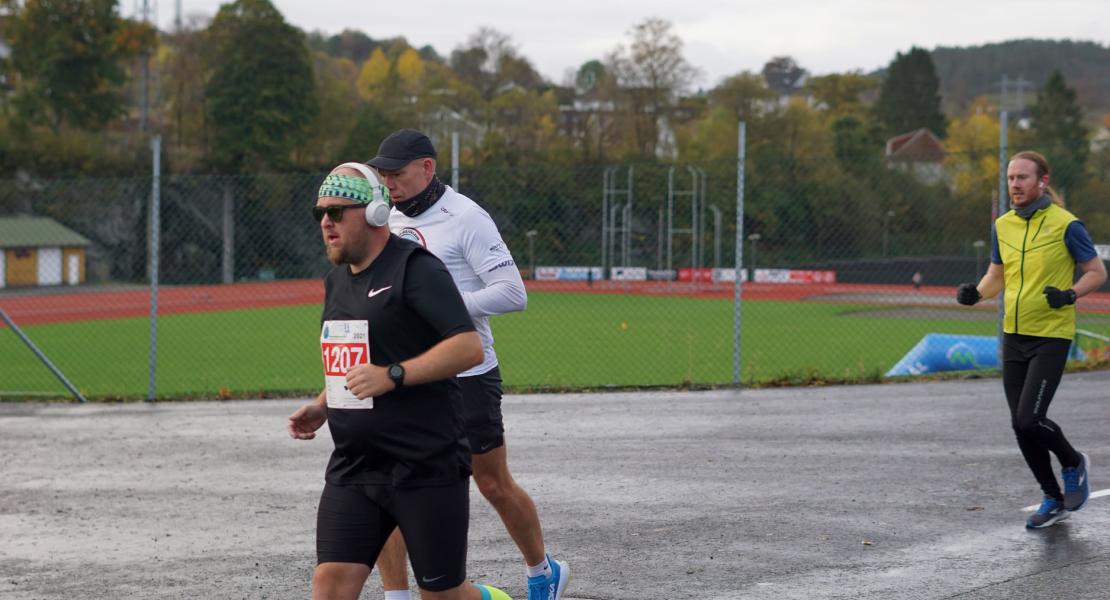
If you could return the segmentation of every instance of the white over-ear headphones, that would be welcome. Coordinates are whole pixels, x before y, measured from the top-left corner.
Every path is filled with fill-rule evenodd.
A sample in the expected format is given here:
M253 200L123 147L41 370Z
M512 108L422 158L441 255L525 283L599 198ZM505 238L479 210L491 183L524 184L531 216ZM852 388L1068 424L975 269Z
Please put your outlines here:
M388 224L391 205L391 200L388 189L383 185L372 170L364 164L355 162L346 162L332 169L331 175L341 168L351 168L361 173L369 181L371 193L370 202L365 209L365 220L370 226L380 227Z

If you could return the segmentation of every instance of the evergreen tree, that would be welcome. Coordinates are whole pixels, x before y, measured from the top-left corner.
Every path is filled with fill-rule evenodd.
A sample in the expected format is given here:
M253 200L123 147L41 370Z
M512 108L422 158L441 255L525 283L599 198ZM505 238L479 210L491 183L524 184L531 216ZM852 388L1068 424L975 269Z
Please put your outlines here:
M907 54L898 53L889 66L880 91L880 97L875 107L878 118L884 124L887 135L893 136L923 128L927 128L942 139L946 134L946 120L941 108L941 100L939 94L939 81L930 53L914 46Z
M282 167L288 164L292 149L305 139L306 128L319 111L314 92L313 71L304 36L298 29L286 23L279 11L267 0L238 0L222 7L209 28L210 54L206 57L211 75L205 89L207 110L213 129L210 162L219 169L232 171L265 167Z
M1068 87L1061 72L1057 70L1052 72L1043 88L1038 92L1036 104L1032 108L1032 128L1028 146L1046 156L1053 170L1051 180L1052 185L1058 190L1065 191L1075 189L1082 182L1084 170L1089 154L1088 131L1082 122L1082 111L1077 102L1075 89Z

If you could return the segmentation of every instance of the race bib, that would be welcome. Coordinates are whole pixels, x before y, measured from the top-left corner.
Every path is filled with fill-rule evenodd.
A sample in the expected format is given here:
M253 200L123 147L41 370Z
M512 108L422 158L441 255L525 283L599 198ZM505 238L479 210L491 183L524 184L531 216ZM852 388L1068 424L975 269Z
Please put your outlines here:
M359 399L347 388L345 376L351 368L369 362L368 322L364 320L348 320L344 321L325 321L321 335L321 346L324 370L327 405L331 408L344 409L373 409L373 398Z

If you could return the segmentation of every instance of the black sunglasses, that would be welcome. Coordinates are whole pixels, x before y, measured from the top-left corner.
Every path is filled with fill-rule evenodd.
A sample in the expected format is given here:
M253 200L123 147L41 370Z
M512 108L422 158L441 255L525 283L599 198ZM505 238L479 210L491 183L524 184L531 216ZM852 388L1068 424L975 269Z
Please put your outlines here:
M317 206L313 206L313 216L317 222L321 222L325 214L335 223L341 222L345 210L355 208L365 208L366 205L360 204L354 204L350 205L333 205L325 207Z

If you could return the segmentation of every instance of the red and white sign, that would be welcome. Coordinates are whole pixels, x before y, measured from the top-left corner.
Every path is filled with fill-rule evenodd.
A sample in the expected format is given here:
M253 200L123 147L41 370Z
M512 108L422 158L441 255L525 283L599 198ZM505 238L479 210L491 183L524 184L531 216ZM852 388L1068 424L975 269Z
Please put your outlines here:
M346 386L346 373L355 367L369 362L368 322L364 320L336 320L324 322L321 334L321 347L324 370L327 403L330 408L345 409L373 409L373 398L358 399Z
M820 283L831 284L836 283L836 271L810 270L792 270L790 278L792 283Z
M798 284L822 283L831 284L836 282L836 271L801 270L779 269L755 269L753 281L761 283L775 283Z
M536 268L535 277L536 280L544 280L551 281L559 279L560 271L560 267L548 267L542 266Z
M700 282L713 283L713 268L678 268L678 281L687 282Z

